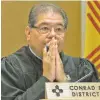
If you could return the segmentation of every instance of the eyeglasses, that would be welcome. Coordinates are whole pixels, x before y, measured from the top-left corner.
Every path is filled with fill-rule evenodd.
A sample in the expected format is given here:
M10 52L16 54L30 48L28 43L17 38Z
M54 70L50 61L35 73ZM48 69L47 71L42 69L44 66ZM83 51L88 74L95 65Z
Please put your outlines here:
M33 28L36 28L39 33L43 34L47 34L51 32L52 30L52 28L54 28L54 32L58 35L64 34L65 32L65 27L61 25L57 25L53 27L49 25L42 25L38 26L33 26Z

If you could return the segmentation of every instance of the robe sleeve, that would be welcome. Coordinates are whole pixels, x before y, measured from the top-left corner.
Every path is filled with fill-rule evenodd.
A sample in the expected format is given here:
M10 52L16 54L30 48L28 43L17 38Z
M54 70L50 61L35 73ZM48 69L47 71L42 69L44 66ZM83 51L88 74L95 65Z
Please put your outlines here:
M25 86L25 81L23 73L19 67L14 64L13 64L8 60L10 59L4 58L1 61L1 91L2 89L1 94L1 100L39 100L40 98L44 98L45 82L48 82L49 80L43 76L41 76L37 82L33 84L30 88L26 89Z
M99 75L95 65L88 60L86 60L91 66L93 70L93 75L91 81L94 82L100 82L99 77Z
M98 73L96 68L93 63L90 62L89 60L82 58L80 59L80 64L79 66L80 68L78 72L79 72L79 76L83 76L83 75L86 75L90 77L86 77L86 80L83 81L84 82L85 81L85 82L99 82L99 77L98 77ZM88 70L90 70L90 72L88 73ZM90 74L91 71L92 73ZM84 74L82 75L82 74ZM87 73L88 73L88 74ZM89 74L90 74L90 75Z

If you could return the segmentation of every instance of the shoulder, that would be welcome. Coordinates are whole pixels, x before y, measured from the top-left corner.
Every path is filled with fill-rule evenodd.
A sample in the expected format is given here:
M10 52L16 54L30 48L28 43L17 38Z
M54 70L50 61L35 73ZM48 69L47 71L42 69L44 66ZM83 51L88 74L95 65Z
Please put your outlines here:
M28 47L26 46L22 47L20 49L13 53L5 57L2 57L1 60L2 64L3 63L7 62L12 63L16 62L18 59L18 58L23 57L25 53L25 49Z
M10 54L12 55L10 55L7 57L3 57L1 60L1 72L2 80L1 78L2 86L6 86L6 88L7 90L9 86L20 88L20 89L25 90L25 86L26 86L24 83L25 81L23 72L20 66L17 64L18 62L14 55ZM7 85L8 83L9 85L8 87Z
M14 52L13 54L11 54L6 57L2 57L1 60L1 68L14 68L16 68L14 69L19 68L19 62L16 55L15 54ZM9 66L10 67L8 67L8 66Z
M100 79L98 77L98 73L93 63L88 60L89 59L78 57L74 57L63 54L63 61L65 66L68 67L68 66L71 67L72 70L76 70L80 75L78 76L82 76L81 75L86 73L86 74L90 72L92 72L96 79Z
M31 55L32 57L32 55L29 50L28 46L25 46L21 48L14 53L6 57L3 57L1 60L2 66L1 64L2 69L7 68L11 69L9 68L14 69L24 74L27 73L33 73L33 70L35 73L35 67L34 69L35 65L34 63L36 62L32 59Z
M79 57L74 57L67 55L63 53L62 52L61 57L62 61L65 63L66 63L70 62L75 64L75 66L79 66L79 65L83 66L84 65L88 65L93 66L93 65L88 59Z
M23 73L21 72L20 62L21 60L18 59L19 59L22 54L19 53L18 52L22 50L17 51L7 56L7 57L3 57L1 58L1 70L5 70L5 71L8 70L9 73L10 71L16 71L16 72L20 72ZM18 54L17 53L18 53ZM18 57L19 56L19 57Z
M10 55L7 57L3 57L1 60L1 67L2 75L8 75L6 74L11 75L9 74L17 76L21 74L22 72L21 68L18 66L18 62L16 58L11 54L12 55Z

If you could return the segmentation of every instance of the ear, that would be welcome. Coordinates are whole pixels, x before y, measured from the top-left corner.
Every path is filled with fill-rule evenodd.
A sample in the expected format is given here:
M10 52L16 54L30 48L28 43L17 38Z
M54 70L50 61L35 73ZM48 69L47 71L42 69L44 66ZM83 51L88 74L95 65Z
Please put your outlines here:
M30 27L28 25L25 29L25 33L27 41L29 41L31 36L31 34Z

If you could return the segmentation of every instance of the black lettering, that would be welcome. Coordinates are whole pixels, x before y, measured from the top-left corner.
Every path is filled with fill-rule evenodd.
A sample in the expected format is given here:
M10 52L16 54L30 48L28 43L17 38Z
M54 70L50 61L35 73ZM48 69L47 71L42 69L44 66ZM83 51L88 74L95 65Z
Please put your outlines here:
M74 86L74 90L78 90L78 86Z
M99 89L100 91L100 86L98 87Z
M80 91L79 94L80 98L82 96Z
M96 97L95 91L94 93L93 91L92 96Z
M95 90L95 86L92 86L92 90Z
M99 96L99 92L97 92L97 96Z
M72 96L75 97L75 95L76 97L75 92L72 92Z
M70 86L70 90L73 90L73 86Z
M86 96L89 96L89 94L90 93L86 92Z

